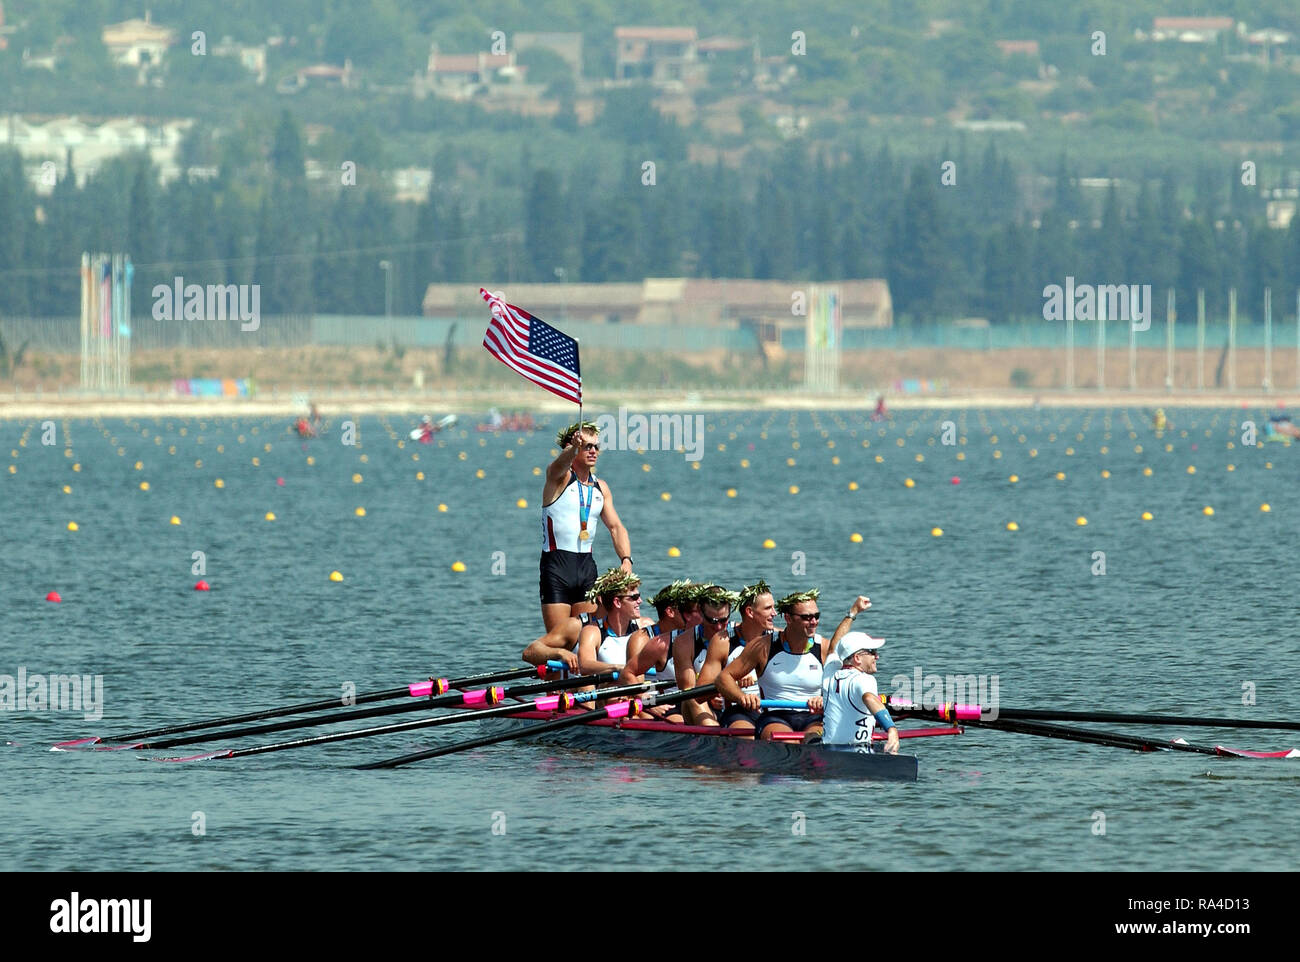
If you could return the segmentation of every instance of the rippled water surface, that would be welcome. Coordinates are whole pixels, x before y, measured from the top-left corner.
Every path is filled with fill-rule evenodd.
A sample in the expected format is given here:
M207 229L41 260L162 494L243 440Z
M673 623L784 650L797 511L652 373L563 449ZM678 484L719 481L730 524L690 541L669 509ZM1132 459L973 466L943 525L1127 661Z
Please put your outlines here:
M347 682L366 692L426 677L515 667L520 648L540 632L536 585L541 477L553 437L452 433L439 445L398 444L413 425L407 418L359 417L361 445L341 445L339 418L320 442L296 442L275 419L55 421L55 444L43 446L40 422L0 421L0 674L75 673L103 676L103 719L71 711L0 711L0 869L341 869L679 867L683 851L721 868L1252 870L1296 867L1300 760L1256 762L1180 753L1146 754L987 730L903 743L921 759L917 784L845 784L708 772L516 742L376 773L349 766L470 736L451 727L226 761L161 765L153 752L48 752L56 739L129 730L337 694ZM1261 412L1182 410L1162 438L1139 410L902 412L883 427L846 413L705 413L706 443L698 467L676 452L606 450L601 461L650 593L674 577L738 584L762 576L780 593L818 584L829 632L856 593L869 593L877 607L858 624L887 639L879 677L968 674L996 677L1002 706L1300 718L1295 578L1300 450L1279 444L1242 447L1238 420ZM1272 750L1300 744L1300 733L1137 727L1134 732ZM539 862L540 832L566 853L562 862ZM193 592L197 551L213 590ZM616 560L603 531L595 547L602 568ZM941 444L946 420L959 444Z

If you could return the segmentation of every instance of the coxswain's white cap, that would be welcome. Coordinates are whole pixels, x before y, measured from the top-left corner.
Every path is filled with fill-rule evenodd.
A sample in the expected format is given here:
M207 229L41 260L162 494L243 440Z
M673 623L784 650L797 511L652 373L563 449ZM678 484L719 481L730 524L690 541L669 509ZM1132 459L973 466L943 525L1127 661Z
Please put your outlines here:
M855 654L860 651L872 651L883 647L885 643L884 638L874 638L864 632L853 631L844 635L836 647L835 652L836 657L842 662L846 662Z

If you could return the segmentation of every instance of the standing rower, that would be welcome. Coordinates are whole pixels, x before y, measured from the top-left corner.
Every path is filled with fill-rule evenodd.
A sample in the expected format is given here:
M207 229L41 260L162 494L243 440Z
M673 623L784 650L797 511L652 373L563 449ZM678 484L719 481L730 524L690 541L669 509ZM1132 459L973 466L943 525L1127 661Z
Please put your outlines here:
M556 438L562 452L548 468L543 494L542 522L543 544L539 568L541 602L544 627L549 633L566 617L594 610L585 600L588 591L596 580L596 567L591 553L598 518L605 522L625 574L633 569L628 535L614 508L609 486L594 476L593 470L600 452L598 428L591 422L580 422L563 430Z
M884 639L875 639L863 632L851 631L842 637L835 649L837 666L829 665L823 681L824 703L824 746L830 749L870 753L874 728L877 724L888 732L885 752L897 755L899 747L898 730L879 696L875 676L879 661L878 651L885 643Z
M757 679L752 671L734 677L725 677L728 666L740 657L747 645L756 644L761 649L764 643L770 644L776 636L773 626L776 610L771 589L761 578L756 584L743 587L737 599L742 618L738 625L730 625L714 634L710 640L706 658L698 678L698 685L716 683L726 705L720 719L715 718L712 706L699 706L697 725L720 724L727 727L752 730L758 719L756 700L758 695ZM741 693L755 695L753 708L738 703Z
M764 643L749 643L718 677L718 686L726 699L736 702L742 709L755 713L754 726L762 740L771 740L779 733L798 731L821 735L822 673L831 642L814 631L821 616L817 600L820 592L816 588L786 596L777 603L777 608L785 617L787 627ZM808 707L802 709L760 709L760 699L801 702ZM757 675L759 692L741 692L740 681L751 673Z

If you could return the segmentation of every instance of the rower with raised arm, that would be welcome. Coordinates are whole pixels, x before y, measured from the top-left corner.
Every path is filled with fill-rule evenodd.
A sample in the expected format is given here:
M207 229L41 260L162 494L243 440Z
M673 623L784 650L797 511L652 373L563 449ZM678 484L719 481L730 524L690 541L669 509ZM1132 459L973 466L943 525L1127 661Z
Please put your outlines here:
M542 553L539 567L541 605L545 630L549 632L565 618L595 610L585 599L598 574L591 550L598 519L606 524L624 572L632 571L632 558L628 534L615 510L609 486L593 474L600 451L599 432L594 422L578 422L564 429L557 436L560 453L547 469L542 501Z
M781 733L804 732L821 735L822 685L823 668L830 649L830 640L814 632L820 617L818 588L787 595L775 605L785 617L786 627L766 644L747 644L742 653L719 675L719 689L746 710L758 712L754 725L761 739L770 740ZM801 703L807 707L760 709L760 699ZM758 692L741 692L739 682L751 673L758 677Z
M716 633L710 641L705 663L699 674L698 685L716 684L726 706L718 722L727 727L753 731L758 720L757 700L759 692L756 675L752 670L742 673L732 674L726 670L751 644L770 645L777 635L773 627L776 610L771 588L761 579L755 584L743 587L739 594L740 622ZM708 724L707 718L711 711L702 714L700 724ZM753 699L740 700L742 695L754 695Z
M884 639L873 638L863 632L852 631L845 633L836 646L834 662L828 666L823 681L824 713L823 746L835 750L871 753L874 727L879 726L888 732L884 752L897 755L899 747L898 730L879 696L875 676L879 663L879 649L885 645Z

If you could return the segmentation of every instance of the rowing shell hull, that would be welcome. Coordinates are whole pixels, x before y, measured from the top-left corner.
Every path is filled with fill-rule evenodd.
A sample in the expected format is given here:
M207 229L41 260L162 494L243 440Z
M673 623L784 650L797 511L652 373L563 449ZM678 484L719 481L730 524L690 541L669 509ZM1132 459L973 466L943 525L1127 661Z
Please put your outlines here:
M884 781L917 781L918 761L914 755L862 754L829 750L820 746L776 741L768 742L729 736L685 734L669 730L652 722L631 722L627 728L607 721L566 728L544 734L541 741L577 751L594 751L628 757L735 771L812 778ZM514 726L533 723L524 719L549 719L557 716L532 712L501 721Z

